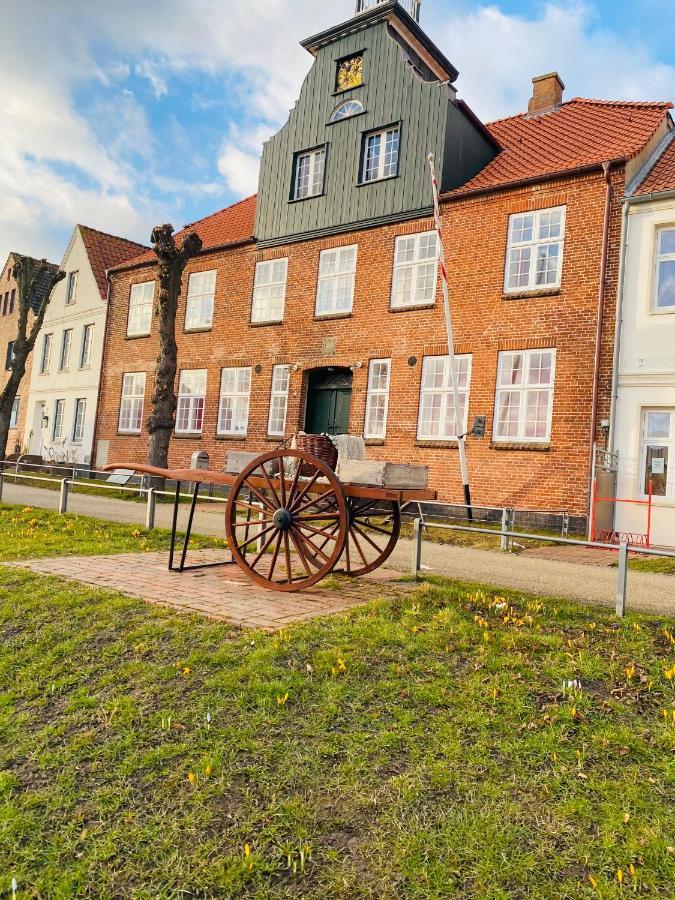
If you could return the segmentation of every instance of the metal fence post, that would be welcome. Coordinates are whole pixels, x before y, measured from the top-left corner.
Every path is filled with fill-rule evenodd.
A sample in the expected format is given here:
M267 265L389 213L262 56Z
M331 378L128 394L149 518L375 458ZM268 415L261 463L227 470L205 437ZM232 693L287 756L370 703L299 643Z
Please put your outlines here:
M4 470L0 469L0 503L2 500L4 485Z
M150 488L147 492L146 521L146 531L151 531L155 529L156 499L156 493L154 488Z
M616 602L616 612L617 616L623 618L626 610L627 588L628 565L629 547L628 543L622 542L619 549L618 568L618 578Z
M63 514L67 513L69 483L69 481L67 478L61 480L60 496L59 501L59 514L63 515Z
M417 578L421 569L422 549L423 527L423 523L421 518L415 518L413 524L412 560L411 561L411 575L415 578Z
M502 552L507 552L509 549L509 540L505 532L509 531L509 510L505 507L502 511L501 530L502 532L500 544Z

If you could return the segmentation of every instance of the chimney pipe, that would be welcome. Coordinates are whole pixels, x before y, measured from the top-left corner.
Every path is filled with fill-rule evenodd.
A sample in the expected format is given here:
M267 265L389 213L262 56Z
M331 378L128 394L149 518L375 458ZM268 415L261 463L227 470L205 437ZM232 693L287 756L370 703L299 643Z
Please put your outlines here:
M533 93L528 106L528 116L535 116L556 111L562 103L565 86L557 72L552 73L532 78L533 88Z

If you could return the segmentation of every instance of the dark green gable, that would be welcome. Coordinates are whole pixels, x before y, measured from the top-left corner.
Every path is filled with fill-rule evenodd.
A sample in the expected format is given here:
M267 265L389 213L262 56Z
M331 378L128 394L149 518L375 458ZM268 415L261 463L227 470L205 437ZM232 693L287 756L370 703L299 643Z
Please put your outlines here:
M285 126L264 145L257 206L256 237L264 245L415 216L429 212L432 200L427 154L431 151L436 157L442 190L449 190L469 180L496 154L497 148L482 125L456 100L453 84L457 72L395 0L389 0L333 29L303 43L316 59L302 86L300 97ZM398 176L385 180L361 184L363 133L400 123ZM293 201L296 154L324 145L326 149L324 192L319 196ZM337 94L336 73L339 60L363 52L363 85ZM337 105L351 98L360 101L366 112L329 125L330 117Z

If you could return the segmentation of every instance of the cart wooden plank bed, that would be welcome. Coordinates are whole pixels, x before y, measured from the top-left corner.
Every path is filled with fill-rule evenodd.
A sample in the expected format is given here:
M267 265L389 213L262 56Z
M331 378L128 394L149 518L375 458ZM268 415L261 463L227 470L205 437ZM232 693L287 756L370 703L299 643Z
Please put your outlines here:
M142 464L124 462L106 466L105 470L123 469L176 482L169 563L170 570L184 571L197 498L202 484L223 485L231 488L226 504L225 531L233 561L255 582L271 590L289 592L305 590L336 570L352 576L363 575L380 567L393 552L400 534L402 504L436 500L436 491L404 489L343 483L324 462L304 451L280 449L256 457L238 475L193 469L166 470ZM178 513L182 486L185 482L193 485L188 522L179 565L174 567Z

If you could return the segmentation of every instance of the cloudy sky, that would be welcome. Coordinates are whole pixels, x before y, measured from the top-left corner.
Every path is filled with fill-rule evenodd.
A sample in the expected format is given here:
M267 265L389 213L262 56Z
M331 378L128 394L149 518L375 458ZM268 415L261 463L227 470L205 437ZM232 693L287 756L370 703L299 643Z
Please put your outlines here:
M59 261L75 222L147 242L151 227L162 220L180 227L255 191L260 143L283 124L312 60L297 41L352 15L355 0L116 0L112 3L71 0L0 0L0 72L3 88L0 98L0 262L11 249ZM557 68L566 84L568 96L662 100L675 98L673 51L675 4L670 0L554 0L548 4L536 0L422 0L422 25L460 71L459 92L485 121L524 109L534 76Z

